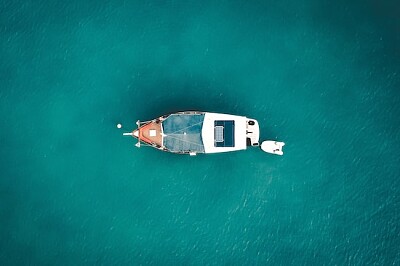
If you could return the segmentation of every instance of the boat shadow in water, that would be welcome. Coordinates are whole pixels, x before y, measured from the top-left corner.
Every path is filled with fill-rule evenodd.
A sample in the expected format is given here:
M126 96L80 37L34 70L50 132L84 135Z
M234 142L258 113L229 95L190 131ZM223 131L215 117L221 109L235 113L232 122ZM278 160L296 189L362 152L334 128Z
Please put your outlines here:
M127 107L128 112L138 118L148 119L164 114L173 113L186 110L193 110L213 112L217 112L246 114L246 104L242 103L240 97L233 93L225 93L231 90L219 84L216 85L206 82L192 81L188 80L184 82L180 81L160 80L159 81L148 84L136 89L128 91L124 97L124 103Z

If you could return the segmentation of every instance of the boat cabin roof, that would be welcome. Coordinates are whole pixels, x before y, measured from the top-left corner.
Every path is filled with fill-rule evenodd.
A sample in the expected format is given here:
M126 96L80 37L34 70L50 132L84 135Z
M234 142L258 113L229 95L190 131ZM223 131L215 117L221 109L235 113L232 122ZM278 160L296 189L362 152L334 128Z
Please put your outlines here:
M247 145L246 140L246 131L247 117L226 114L214 113L205 113L203 124L202 132L202 136L204 148L204 153L212 153L225 152L246 149Z

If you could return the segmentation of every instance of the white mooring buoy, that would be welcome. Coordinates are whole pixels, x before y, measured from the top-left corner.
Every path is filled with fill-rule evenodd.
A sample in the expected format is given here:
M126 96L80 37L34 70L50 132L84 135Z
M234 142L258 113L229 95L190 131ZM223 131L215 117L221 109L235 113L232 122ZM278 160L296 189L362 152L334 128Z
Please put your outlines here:
M122 124L118 123L117 126L118 129L121 129L122 128Z

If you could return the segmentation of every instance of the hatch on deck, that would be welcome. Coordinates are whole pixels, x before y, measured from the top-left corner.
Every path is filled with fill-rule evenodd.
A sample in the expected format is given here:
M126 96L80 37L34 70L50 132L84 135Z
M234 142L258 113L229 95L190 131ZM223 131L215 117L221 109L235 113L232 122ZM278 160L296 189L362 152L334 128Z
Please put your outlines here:
M234 147L235 145L235 121L233 120L216 120L214 123L214 146L217 147Z

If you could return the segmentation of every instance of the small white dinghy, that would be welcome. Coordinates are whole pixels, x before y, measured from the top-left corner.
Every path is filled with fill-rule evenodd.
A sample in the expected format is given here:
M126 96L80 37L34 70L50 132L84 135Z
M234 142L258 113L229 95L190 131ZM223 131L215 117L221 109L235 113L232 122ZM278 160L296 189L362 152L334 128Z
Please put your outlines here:
M283 151L282 149L285 144L284 142L272 141L263 141L261 144L261 149L265 152L278 155L283 155Z

